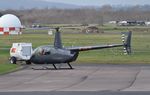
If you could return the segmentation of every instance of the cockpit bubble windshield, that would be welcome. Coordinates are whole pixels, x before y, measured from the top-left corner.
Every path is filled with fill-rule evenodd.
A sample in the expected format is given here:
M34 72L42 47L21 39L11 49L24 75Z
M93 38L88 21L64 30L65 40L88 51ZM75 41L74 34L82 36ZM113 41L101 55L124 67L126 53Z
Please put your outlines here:
M33 54L36 55L46 55L50 54L51 46L41 46L35 49Z

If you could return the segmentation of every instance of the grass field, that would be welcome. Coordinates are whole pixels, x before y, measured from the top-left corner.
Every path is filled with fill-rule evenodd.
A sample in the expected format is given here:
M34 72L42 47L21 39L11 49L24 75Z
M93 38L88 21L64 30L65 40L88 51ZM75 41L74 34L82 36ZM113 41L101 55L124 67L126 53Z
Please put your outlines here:
M98 50L91 51L81 52L78 59L75 63L115 63L119 64L128 63L150 63L150 40L150 32L133 32L132 43L132 48L133 52L132 55L124 55L123 52L123 47L117 48L108 49ZM121 40L121 33L119 32L106 32L103 34L80 34L76 33L74 34L70 34L62 33L62 37L63 43L65 47L72 46L83 46L96 45L116 43L122 43ZM23 34L25 35L15 36L0 36L0 48L10 48L13 42L30 42L33 44L33 48L35 48L38 46L42 45L53 44L53 42L54 36L50 36L46 34ZM0 50L0 62L3 63L9 63L8 61L9 55L9 51L7 50Z
M3 74L4 74L17 70L15 69L19 67L19 65L11 64L0 64L0 75Z

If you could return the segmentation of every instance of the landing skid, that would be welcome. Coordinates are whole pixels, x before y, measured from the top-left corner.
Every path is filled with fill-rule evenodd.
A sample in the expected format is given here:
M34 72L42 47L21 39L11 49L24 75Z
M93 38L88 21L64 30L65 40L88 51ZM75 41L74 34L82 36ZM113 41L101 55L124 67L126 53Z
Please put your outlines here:
M42 66L42 68L31 68L34 70L69 70L73 69L72 65L69 63L66 64L70 67L68 68L61 68L62 64L62 62L57 69L57 66L54 64L52 64L54 68L51 68L47 66Z
M61 68L61 67L63 63L61 63L57 69L57 66L54 64L52 64L55 70L66 69L73 69L72 65L69 63L66 64L70 67L68 68Z

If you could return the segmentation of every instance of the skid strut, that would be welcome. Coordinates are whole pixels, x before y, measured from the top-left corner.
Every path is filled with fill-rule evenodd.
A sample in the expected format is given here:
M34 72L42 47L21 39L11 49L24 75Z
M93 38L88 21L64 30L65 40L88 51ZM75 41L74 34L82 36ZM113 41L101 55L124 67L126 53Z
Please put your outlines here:
M67 63L71 70L72 69L73 69L70 63Z
M56 68L55 64L52 64L56 70L57 70L57 66Z

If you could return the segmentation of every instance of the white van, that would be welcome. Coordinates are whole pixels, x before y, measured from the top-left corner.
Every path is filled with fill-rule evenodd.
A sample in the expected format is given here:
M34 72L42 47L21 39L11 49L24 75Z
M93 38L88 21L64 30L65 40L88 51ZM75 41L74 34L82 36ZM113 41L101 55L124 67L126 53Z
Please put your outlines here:
M10 63L15 64L16 64L17 61L25 61L27 65L28 64L31 64L30 59L33 51L32 48L32 43L13 43L11 48L10 51Z

